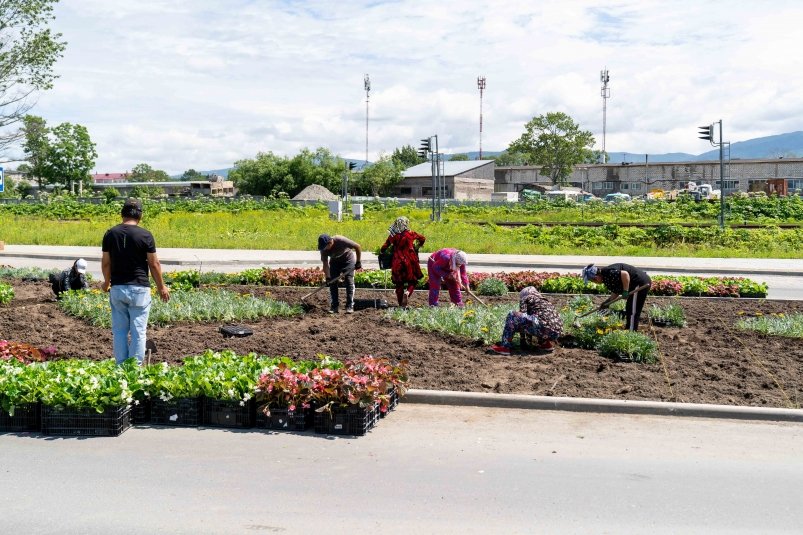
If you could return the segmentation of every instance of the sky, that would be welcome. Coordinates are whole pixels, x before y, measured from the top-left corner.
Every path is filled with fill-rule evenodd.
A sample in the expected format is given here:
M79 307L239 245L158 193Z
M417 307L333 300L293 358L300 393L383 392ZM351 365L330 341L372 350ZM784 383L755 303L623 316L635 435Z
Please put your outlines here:
M419 146L421 138L437 135L441 152L457 153L480 150L480 97L477 76L487 78L482 100L482 150L503 151L534 117L554 111L567 113L602 146L603 122L600 71L607 68L610 76L605 142L608 152L649 153L685 152L699 155L712 147L697 137L697 126L723 120L724 139L734 142L803 129L803 70L797 58L803 5L799 0L660 0L487 0L390 1L376 0L61 0L51 26L68 42L53 89L39 94L33 112L53 126L64 121L85 125L98 150L95 172L123 172L142 162L172 174L229 167L262 151L291 157L303 148L326 147L343 158L366 159L366 73L371 85L368 104L367 157L371 162L403 145Z

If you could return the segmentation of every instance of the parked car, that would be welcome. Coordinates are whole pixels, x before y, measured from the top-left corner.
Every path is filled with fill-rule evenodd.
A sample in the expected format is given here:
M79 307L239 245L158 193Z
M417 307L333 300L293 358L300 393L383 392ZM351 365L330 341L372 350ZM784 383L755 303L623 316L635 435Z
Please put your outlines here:
M613 193L607 194L604 198L604 202L613 203L617 203L622 202L631 201L631 197L629 194L619 193Z

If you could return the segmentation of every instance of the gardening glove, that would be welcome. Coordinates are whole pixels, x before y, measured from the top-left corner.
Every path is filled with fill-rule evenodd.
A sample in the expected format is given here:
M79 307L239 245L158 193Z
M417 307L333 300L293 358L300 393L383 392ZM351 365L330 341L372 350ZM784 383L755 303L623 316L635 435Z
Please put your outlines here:
M354 266L355 271L358 270L362 269L362 266L360 261L357 261L355 264L355 268Z
M624 290L621 295L622 299L627 299L629 295L629 291L628 290Z

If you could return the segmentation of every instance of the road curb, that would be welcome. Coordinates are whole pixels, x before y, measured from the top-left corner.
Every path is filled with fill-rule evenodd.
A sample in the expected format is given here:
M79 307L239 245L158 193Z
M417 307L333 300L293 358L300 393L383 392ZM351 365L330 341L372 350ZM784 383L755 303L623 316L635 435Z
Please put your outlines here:
M778 269L770 269L752 268L742 269L722 267L649 266L648 266L641 266L653 273L703 273L718 274L726 276L746 276L753 275L803 277L803 272ZM177 259L159 255L160 264L174 266L197 266L201 264L206 267L239 265L248 266L253 265L276 266L307 266L320 264L317 260L269 259L255 261L248 259L216 260ZM530 270L537 271L566 270L581 271L577 264L569 263L556 263L552 264L515 262L472 262L472 266L478 268L496 268L500 270ZM0 258L7 257L73 261L77 258L75 254L22 253L0 251ZM367 267L378 268L378 263L372 259L367 259L362 263ZM88 260L100 262L100 256L94 257L83 256ZM426 263L422 263L422 267L426 267Z
M764 421L803 422L803 410L797 409L770 408L686 403L561 397L537 396L505 394L489 394L473 392L441 391L410 389L401 401L406 403L522 409L548 410L621 414L633 414Z

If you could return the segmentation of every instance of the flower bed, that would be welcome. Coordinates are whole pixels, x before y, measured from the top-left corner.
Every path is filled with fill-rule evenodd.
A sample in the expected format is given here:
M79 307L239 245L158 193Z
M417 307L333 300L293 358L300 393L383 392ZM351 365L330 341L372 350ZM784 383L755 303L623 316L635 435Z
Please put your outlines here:
M232 274L210 273L199 274L196 270L168 273L164 277L181 288L194 287L204 284L260 284L274 286L316 286L325 282L321 268L260 268ZM654 276L650 293L654 295L672 295L718 297L767 297L767 284L739 277ZM553 272L520 271L515 272L481 273L469 272L469 284L474 289L478 289L480 284L487 279L497 279L503 282L508 291L518 291L527 286L532 286L545 293L592 294L608 293L603 284L584 283L580 276L573 274L563 275ZM387 283L388 273L381 270L362 270L355 273L355 286L368 288ZM425 277L416 285L420 290L429 287L426 269L422 269Z

